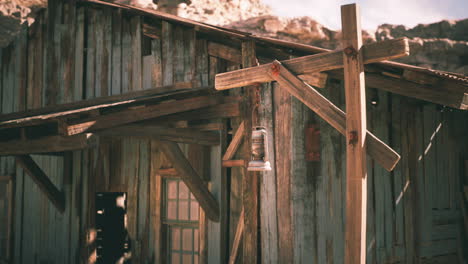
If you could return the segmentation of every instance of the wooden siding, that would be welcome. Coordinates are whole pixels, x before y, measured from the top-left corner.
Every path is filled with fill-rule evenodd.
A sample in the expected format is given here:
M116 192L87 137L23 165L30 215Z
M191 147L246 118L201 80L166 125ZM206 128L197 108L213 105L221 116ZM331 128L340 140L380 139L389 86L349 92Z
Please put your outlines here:
M157 87L163 84L171 85L177 82L192 82L197 86L208 85L209 58L203 41L196 41L195 30L177 25L170 25L173 44L163 39L146 39L150 44L150 54L142 54L142 18L109 8L98 8L55 1L49 1L48 9L41 12L32 26L24 29L18 38L8 47L0 50L0 99L1 113L6 113L104 96ZM161 154L155 141L131 139L104 139L98 149L75 152L61 156L32 156L66 198L66 208L64 214L58 213L29 177L21 169L17 169L12 157L0 157L0 175L16 175L14 227L14 263L93 263L96 257L95 245L94 212L95 192L115 191L128 192L128 230L131 238L134 263L152 263L158 258L157 245L152 245L159 237L153 229L159 215L151 213L159 206L153 200L158 191L155 162ZM212 167L212 180L220 181L221 164ZM220 149L215 147L212 151L213 161L220 160ZM219 238L209 240L214 253L219 245ZM213 187L219 201L222 188L215 183ZM210 224L211 229L219 229L219 224ZM195 57L195 45L201 45L197 52ZM215 237L220 231L213 231L211 237ZM171 49L171 52L163 53L163 49ZM172 53L172 45L176 47ZM165 65L168 60L171 64Z
M49 9L41 12L33 25L22 32L10 46L0 50L0 110L5 113L168 85L178 82L190 82L199 87L212 84L216 73L240 68L240 66L208 55L208 40L196 35L192 29L167 22L155 23L162 31L159 39L145 40L141 33L143 18L110 8L96 8L90 5L66 4L55 0L49 2ZM415 259L429 259L455 255L460 214L457 195L463 160L467 159L468 113L432 104L426 104L382 91L368 90L368 100L379 98L376 106L368 104L368 129L402 155L402 160L393 173L389 173L369 158L368 163L368 212L367 245L368 263L411 263ZM165 161L156 141L129 139L109 139L102 142L98 149L74 152L63 156L32 156L66 197L65 214L58 213L29 177L16 166L12 157L0 157L0 175L15 175L14 245L13 252L14 263L92 263L95 257L94 196L96 191L122 191L128 193L128 227L132 241L135 263L152 263L165 258L159 255L161 235L158 231L160 213L161 177L156 172ZM261 94L267 105L259 110L272 121L264 124L269 130L273 172L260 175L260 192L259 213L261 263L307 263L343 263L344 242L344 210L345 140L341 135L294 98L283 94L278 86L267 84ZM242 168L221 169L221 157L224 145L211 148L210 157L211 190L225 213L220 223L207 223L203 263L223 263L227 258L242 207ZM304 145L305 129L308 123L319 123L321 143L320 162L306 161ZM331 79L322 93L344 110L344 92L341 83ZM232 118L230 125L235 132L241 120ZM143 41L150 41L150 53L143 53ZM291 141L277 136L281 133L291 135ZM231 95L242 95L243 90L230 90ZM279 126L288 118L289 127ZM276 166L287 163L281 170ZM238 153L233 159L242 158Z

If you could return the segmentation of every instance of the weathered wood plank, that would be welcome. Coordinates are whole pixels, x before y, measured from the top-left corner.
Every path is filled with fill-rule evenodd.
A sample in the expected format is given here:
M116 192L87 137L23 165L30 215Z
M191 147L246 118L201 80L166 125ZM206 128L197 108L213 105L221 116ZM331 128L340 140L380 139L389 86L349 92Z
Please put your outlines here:
M275 129L274 133L275 147L275 164L276 176L277 200L276 208L282 208L277 211L278 233L278 263L289 263L293 262L294 252L293 238L292 213L291 175L292 163L292 96L283 88L281 83L279 83L279 89L275 89L274 95L275 113Z
M225 60L233 62L238 64L242 64L242 55L240 50L229 46L214 42L209 41L208 44L208 54L211 56L217 57Z
M42 66L43 62L43 53L42 55L43 47L43 33L42 24L45 16L37 16L35 23L31 27L29 31L28 52L28 72L27 95L27 101L28 109L32 109L41 107L42 103L42 95L41 97L43 86L42 88L43 80L42 82L43 74L43 67L35 67L37 64Z
M29 155L20 155L15 157L19 164L31 178L39 187L43 193L47 196L51 203L62 213L64 212L65 208L65 200L63 193L57 189L44 172Z
M210 220L217 222L219 221L219 207L218 203L210 192L205 184L200 177L192 167L187 159L182 152L177 144L172 142L160 141L160 146L166 156L172 163L174 167L181 176L184 182L195 197L203 209Z
M236 152L239 147L244 135L244 123L242 122L237 129L225 153L222 158L223 162L224 161L232 159Z
M160 140L164 140L182 143L209 145L220 145L218 132L206 132L185 128L172 128L159 126L147 125L128 125L100 131L98 135L123 137L146 138Z
M223 160L222 162L222 166L225 167L245 167L246 163L245 160Z
M313 88L299 79L291 72L283 66L277 61L273 63L279 70L279 74L275 74L274 72L269 73L280 85L283 88L301 101L325 120L342 134L345 135L346 129L346 114ZM381 165L390 172L396 165L401 157L387 145L376 137L371 133L367 131L366 144L367 152Z
M163 184L161 175L158 172L162 162L162 155L159 150L157 141L151 141L150 152L151 157L150 174L150 205L151 237L150 241L152 248L150 251L150 256L154 259L155 263L162 263L162 248L163 244L162 233L162 186Z
M229 259L228 263L231 264L235 264L235 263L238 253L242 237L244 229L244 211L242 210L240 215L239 220L237 224L236 231L233 244L229 258Z
M162 81L163 85L170 85L174 83L174 63L173 61L174 57L173 44L174 46L173 30L173 26L170 22L162 21L162 38L161 42L162 52Z
M75 113L85 112L100 108L114 106L137 101L138 99L146 100L178 94L184 93L188 93L187 89L193 88L190 83L179 83L174 85L154 88L143 91L130 92L112 96L96 98L70 103L62 104L54 106L46 107L39 109L13 113L9 114L4 113L0 115L0 119L2 127L9 127L15 126L16 123L38 121ZM209 86L199 90L211 89Z
M77 7L76 10L75 34L74 39L75 44L74 57L74 71L72 80L73 82L73 88L72 101L78 101L83 99L83 88L84 64L85 52L84 48L85 44L85 7Z
M122 15L120 11L112 12L112 46L111 55L111 86L110 95L117 95L121 93L122 89L121 85L122 85L121 81L122 77Z
M266 129L268 136L265 143L267 147L269 160L272 165L272 170L263 172L260 181L260 229L261 259L262 263L278 263L278 232L277 209L276 172L276 168L274 164L276 163L274 123L275 124L274 107L273 85L267 83L260 91L260 104L258 109L259 125Z
M67 135L72 135L92 130L99 130L109 128L134 122L158 117L171 114L197 109L214 105L220 102L220 99L212 96L202 96L182 100L165 102L158 104L141 108L131 109L127 109L117 112L99 116L66 125L64 125L64 133Z
M301 57L283 61L281 62L295 74L298 75L309 73L326 71L343 68L342 50ZM257 67L250 68L218 74L216 77L215 88L218 90L222 90L251 85L258 83L268 82L273 81L272 77L267 75L268 70L273 64L265 64ZM409 55L409 45L406 38L388 41L375 43L363 46L363 63L366 64L389 59L393 59Z
M259 206L258 202L259 192L259 172L248 171L245 165L245 170L243 175L242 184L243 207L244 213L244 229L245 229L243 241L243 263L257 263L258 259L258 240L259 242L258 231L259 224L258 222ZM251 156L251 133L253 126L253 120L258 120L258 111L254 108L257 98L259 87L249 87L244 95L246 99L243 105L242 114L245 127L243 157L247 161L249 161ZM242 42L242 66L245 68L257 65L256 50L256 45L254 41L250 40Z
M345 256L344 263L366 263L366 231L367 209L367 175L366 152L365 144L367 129L364 71L364 55L360 52L362 45L362 39L360 21L360 11L356 4L346 5L341 7L342 25L342 43L345 48L343 56L344 66L346 105L347 118L346 116L346 161L346 185Z
M207 49L207 40L201 39L197 39L195 44L196 46L196 50L197 50L195 58L196 64L195 80L196 85L194 86L199 87L209 85L209 57Z
M28 154L45 153L60 152L84 149L94 147L97 143L97 137L89 133L84 134L67 137L61 136L51 136L38 139L24 140L17 140L5 142L0 143L0 155L17 155Z

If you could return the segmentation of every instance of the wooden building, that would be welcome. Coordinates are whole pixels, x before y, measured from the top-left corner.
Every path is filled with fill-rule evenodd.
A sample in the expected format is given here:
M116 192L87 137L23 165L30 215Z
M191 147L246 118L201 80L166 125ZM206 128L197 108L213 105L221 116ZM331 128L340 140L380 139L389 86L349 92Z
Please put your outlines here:
M159 12L94 0L72 1L49 0L49 7L7 47L0 52L0 263L110 263L109 236L124 241L123 255L135 263L267 263L345 263L345 235L347 201L347 148L345 114L335 106L345 110L344 70L354 59L365 63L366 102L367 138L367 183L364 210L355 214L367 221L364 238L366 263L465 263L468 222L463 188L468 182L468 82L466 76L385 61L408 54L408 43L404 38L366 45L357 53L344 49L350 60L343 65L343 51L332 52L321 48L267 38L185 19ZM271 171L247 172L247 163L250 159L251 131L256 126L265 127ZM285 90L284 80L300 84ZM336 122L325 119L331 110Z

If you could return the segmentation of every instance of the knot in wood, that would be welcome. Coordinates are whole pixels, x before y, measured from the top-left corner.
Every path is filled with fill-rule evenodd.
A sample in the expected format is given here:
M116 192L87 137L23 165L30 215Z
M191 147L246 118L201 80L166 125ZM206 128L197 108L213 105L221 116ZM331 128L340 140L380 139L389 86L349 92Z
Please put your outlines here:
M346 56L356 58L358 54L358 52L353 46L349 46L344 49L344 54L345 52Z
M349 134L349 144L353 144L353 145L357 143L358 141L358 136L357 131L351 131Z
M280 71L280 65L279 65L275 63L273 63L271 67L271 71L272 75L277 76L279 75Z

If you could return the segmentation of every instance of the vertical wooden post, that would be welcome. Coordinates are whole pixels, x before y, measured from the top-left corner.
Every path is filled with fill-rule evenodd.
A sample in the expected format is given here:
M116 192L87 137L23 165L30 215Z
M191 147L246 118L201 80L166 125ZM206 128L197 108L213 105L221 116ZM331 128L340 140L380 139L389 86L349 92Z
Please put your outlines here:
M347 141L346 154L346 210L345 233L345 264L352 264L357 263L366 264L366 221L367 199L367 186L366 153L364 144L367 130L366 124L365 86L363 61L361 52L362 40L359 10L356 4L341 6L342 22L342 42L344 50L343 58L344 62L345 91L346 101L346 137Z
M258 227L258 172L253 172L247 171L246 165L242 181L242 190L244 217L243 259L242 263L257 263ZM245 130L244 135L244 144L243 155L247 162L250 160L252 123L257 115L257 111L254 111L253 107L256 96L257 88L250 87L245 90L245 100L242 114L244 119ZM249 67L256 66L255 41L246 41L242 43L242 65L244 68Z

